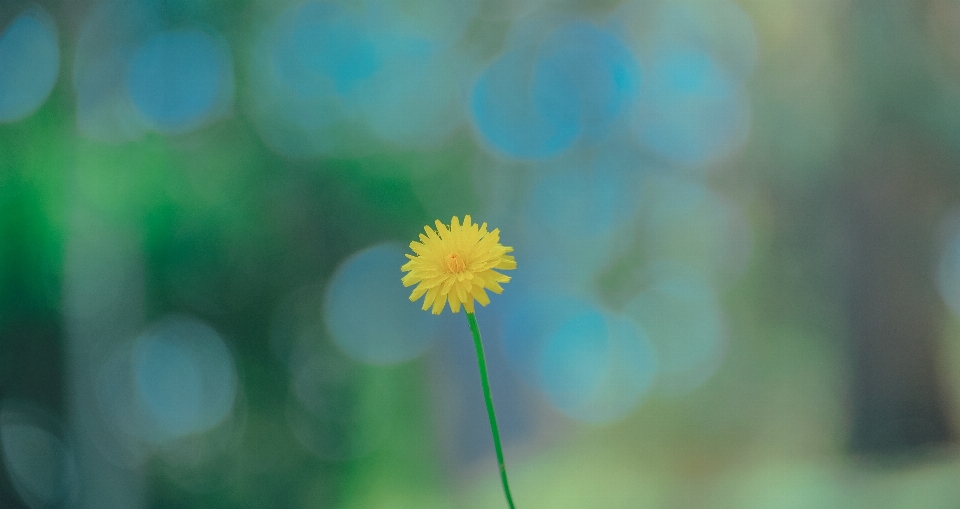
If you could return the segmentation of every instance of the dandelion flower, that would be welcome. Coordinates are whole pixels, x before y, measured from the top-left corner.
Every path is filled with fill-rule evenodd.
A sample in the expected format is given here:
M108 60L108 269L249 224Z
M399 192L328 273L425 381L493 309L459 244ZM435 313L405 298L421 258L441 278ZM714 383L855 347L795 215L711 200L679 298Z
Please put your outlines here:
M504 493L510 509L515 508L510 491L502 448L488 378L482 340L474 312L474 300L485 306L490 302L484 290L488 289L498 294L502 292L500 284L508 282L510 278L496 271L515 269L516 263L513 256L508 255L514 248L500 245L498 228L488 232L486 222L479 226L466 214L463 225L455 215L449 227L435 220L436 232L428 226L424 228L426 233L419 236L420 241L411 242L410 246L416 256L407 254L408 261L400 269L407 273L402 279L404 286L418 285L410 295L410 300L414 302L424 295L423 311L432 306L432 314L439 314L448 302L452 312L456 314L463 305L476 349L479 371Z
M508 282L511 278L495 270L508 270L516 268L514 257L507 254L513 251L512 247L503 246L499 241L499 229L487 232L487 224L478 225L471 222L471 216L465 215L463 225L455 215L449 227L438 220L435 222L436 231L429 226L424 226L425 234L420 234L419 241L410 242L410 247L416 256L407 254L408 262L401 267L401 271L408 272L401 280L406 287L418 284L409 297L412 302L424 297L422 309L426 310L432 306L432 314L439 314L447 302L453 313L458 313L462 304L467 313L474 313L474 300L485 306L489 303L486 289L498 294L502 292L500 284Z

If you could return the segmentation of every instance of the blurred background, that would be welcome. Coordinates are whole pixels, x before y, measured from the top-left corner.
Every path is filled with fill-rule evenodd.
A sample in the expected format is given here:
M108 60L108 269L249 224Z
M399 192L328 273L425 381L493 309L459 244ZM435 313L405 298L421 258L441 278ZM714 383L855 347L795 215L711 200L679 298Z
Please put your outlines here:
M483 332L514 498L519 508L956 508L960 502L956 428L960 382L960 4L954 0L595 0L371 0L305 3L285 0L4 0L0 5L0 508L505 508L466 317L423 313L400 284L402 256L424 225L466 214L499 229L519 262L504 293L476 314Z

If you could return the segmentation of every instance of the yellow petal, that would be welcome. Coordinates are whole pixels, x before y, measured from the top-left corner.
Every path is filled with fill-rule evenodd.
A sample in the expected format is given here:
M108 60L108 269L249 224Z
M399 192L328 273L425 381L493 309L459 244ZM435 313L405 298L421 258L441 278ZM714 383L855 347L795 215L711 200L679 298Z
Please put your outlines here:
M436 299L438 291L438 287L433 287L427 292L422 306L422 310L427 310L434 301Z
M447 300L441 296L441 297L436 299L433 305L432 314L440 314Z
M501 294L503 290L501 286L496 282L492 281L487 281L485 285L485 289L486 288L497 294Z
M410 302L414 302L426 293L430 289L422 284L420 284L414 289L409 298Z
M482 238L477 242L476 249L478 253L482 253L484 255L499 255L495 251L499 239L488 234Z
M447 278L444 282L440 293L444 296L448 294L451 288L457 281L453 278Z
M441 239L439 238L437 233L427 225L428 226L424 226L425 231L427 235L427 240L435 242L440 242ZM424 242L425 245L428 242Z
M446 240L450 238L450 232L444 224L438 220L436 220L435 223L437 229L437 233L442 240Z
M425 284L429 287L433 287L438 286L446 280L448 276L444 274L439 274L424 280Z
M474 298L483 306L489 305L489 298L483 288L479 286L474 286L471 292Z
M419 282L422 278L417 274L413 273L409 273L403 276L401 280L404 287L408 287Z
M500 273L493 270L489 270L482 273L486 279L494 281L500 283L504 283L508 282L511 278L510 277Z

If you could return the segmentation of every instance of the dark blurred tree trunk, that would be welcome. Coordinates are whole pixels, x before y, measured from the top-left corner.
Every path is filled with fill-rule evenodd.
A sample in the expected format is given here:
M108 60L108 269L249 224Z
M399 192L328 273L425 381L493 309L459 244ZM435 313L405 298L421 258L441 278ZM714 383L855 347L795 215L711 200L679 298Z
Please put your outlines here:
M862 0L851 3L848 56L851 85L856 94L849 118L844 184L837 198L846 242L845 293L850 342L850 419L849 450L856 454L881 458L917 452L956 440L939 371L940 342L946 310L936 290L936 269L939 256L937 232L945 213L957 203L956 159L941 145L930 123L930 113L940 108L941 85L931 70L930 38L926 37L926 2L894 0Z
M952 441L954 434L946 409L938 362L940 338L945 310L936 289L937 228L948 203L946 172L957 167L946 162L929 143L909 134L895 135L878 140L854 163L853 180L841 195L848 245L846 292L851 344L851 426L849 447L853 453L872 455L891 455Z

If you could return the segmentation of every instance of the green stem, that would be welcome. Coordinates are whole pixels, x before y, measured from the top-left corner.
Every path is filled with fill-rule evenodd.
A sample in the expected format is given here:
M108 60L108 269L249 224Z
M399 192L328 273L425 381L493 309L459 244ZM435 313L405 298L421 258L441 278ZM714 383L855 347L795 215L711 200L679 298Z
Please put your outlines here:
M484 396L499 466L500 474L506 498L510 509L514 509L514 505L508 484L507 475L502 452L501 442L489 385L485 359L481 338L474 313L466 313L471 331L473 335Z

